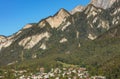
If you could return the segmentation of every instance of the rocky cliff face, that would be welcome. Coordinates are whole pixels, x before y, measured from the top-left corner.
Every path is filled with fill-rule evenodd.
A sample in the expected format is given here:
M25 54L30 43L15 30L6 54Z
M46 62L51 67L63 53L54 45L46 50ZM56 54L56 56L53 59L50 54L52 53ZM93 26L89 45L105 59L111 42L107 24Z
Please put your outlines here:
M17 60L21 60L24 57L32 58L33 55L38 51L44 52L47 50L49 50L57 44L62 50L66 50L62 52L70 51L74 51L69 47L73 45L75 46L75 48L81 47L81 42L84 40L94 40L98 37L103 34L110 29L114 27L120 23L120 7L120 2L115 2L115 0L92 0L91 4L85 7L77 6L70 14L67 10L63 9L59 10L54 16L49 16L51 17L46 18L35 24L35 23L28 24L19 31L11 36L9 37L0 36L0 55L1 59L0 60L0 64L7 64ZM66 49L61 47L66 47ZM29 52L29 54L27 53L25 52ZM119 4L119 5L115 5L118 4ZM6 57L8 58L3 58ZM7 62L2 62L5 61ZM22 54L22 58L21 56Z
M106 9L111 7L115 1L118 1L116 0L91 0L91 4L95 5L97 7L101 8Z
M89 4L93 4L94 6L98 8L105 9L111 8L114 3L116 2L116 5L119 3L118 0L91 0ZM82 12L86 7L87 6L82 6L80 5L76 7L71 11L69 12L72 14L73 14L77 12Z
M13 40L12 41L11 37L0 36L0 50L3 48L5 48L11 45L11 44Z

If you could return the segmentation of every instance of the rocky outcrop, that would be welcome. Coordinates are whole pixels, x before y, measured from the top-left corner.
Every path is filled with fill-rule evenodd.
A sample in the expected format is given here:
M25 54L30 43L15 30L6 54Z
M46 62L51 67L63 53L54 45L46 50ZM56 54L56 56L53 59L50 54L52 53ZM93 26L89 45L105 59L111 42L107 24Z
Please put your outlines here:
M43 39L45 38L45 40L49 40L47 39L51 36L50 35L48 32L44 32L46 33L43 33L35 35L25 38L19 42L19 45L24 47L24 49L28 49L32 48Z
M11 37L0 36L0 50L3 48L5 48L11 45L13 40L12 38L11 40Z

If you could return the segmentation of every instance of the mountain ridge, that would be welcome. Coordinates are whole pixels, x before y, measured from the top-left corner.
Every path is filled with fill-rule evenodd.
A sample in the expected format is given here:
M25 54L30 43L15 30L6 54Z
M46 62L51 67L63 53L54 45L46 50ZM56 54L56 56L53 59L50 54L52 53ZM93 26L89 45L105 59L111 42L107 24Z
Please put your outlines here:
M37 23L37 25L33 23L33 24L30 23L26 25L26 26L21 29L24 30L31 28L39 27L44 29L45 28L47 27L44 26L49 26L48 28L51 29L53 28L60 29L63 31L67 28L74 28L70 26L74 26L73 23L76 19L76 23L77 22L76 18L72 17L75 15L75 17L77 12L72 15L66 10L62 8L62 9L59 10L54 16L50 16L44 19ZM95 7L92 3L88 5L83 11L84 12L80 11L82 12L77 11L81 14L83 13L84 17L85 15L84 19L87 17L88 20L87 23L90 27L88 28L94 31L90 32L89 30L88 38L92 40L96 39L98 35L100 35L98 32L97 36L95 33L99 28L106 29L106 31L110 28L110 24L108 23L111 23L106 20L101 19L98 14L101 14L104 10L101 8L97 9L99 8ZM98 22L102 24L97 25L97 27L94 27L96 22L98 21L96 20L100 21ZM91 17L96 17L92 20L90 20L93 21L94 22L91 22L89 21L89 17L90 19ZM22 31L21 30L15 34L15 36L19 35ZM67 19L71 18L70 19L72 20L67 21ZM11 38L9 37L14 38L14 34L13 36L8 37ZM111 15L110 17L112 18ZM87 29L86 32L88 31ZM91 2L93 2L92 0ZM33 27L34 26L36 27Z
M118 50L119 42L119 38L120 30L119 26L120 22L120 5L115 5L120 3L118 2L116 3L116 2L111 5L111 7L107 8L96 7L95 5L91 4L90 4L80 11L76 11L72 14L66 10L64 9L60 9L55 15L51 16L48 17L41 20L37 23L28 24L20 30L14 34L8 37L1 36L0 39L0 44L3 40L4 41L0 46L0 66L5 66L11 64L11 66L15 64L15 65L20 63L23 62L31 60L31 61L35 61L35 60L43 62L44 60L46 63L50 63L50 61L57 63L57 61L59 61L72 64L83 65L91 66L96 68L101 69L101 65L103 67L115 60L114 57L119 57L120 54L115 50ZM109 72L104 71L104 67L102 71L102 74L107 75L105 74ZM110 73L115 70L113 68L110 72ZM38 64L41 62L37 62ZM114 59L111 61L109 60ZM106 62L109 61L109 63ZM119 64L116 65L119 66Z

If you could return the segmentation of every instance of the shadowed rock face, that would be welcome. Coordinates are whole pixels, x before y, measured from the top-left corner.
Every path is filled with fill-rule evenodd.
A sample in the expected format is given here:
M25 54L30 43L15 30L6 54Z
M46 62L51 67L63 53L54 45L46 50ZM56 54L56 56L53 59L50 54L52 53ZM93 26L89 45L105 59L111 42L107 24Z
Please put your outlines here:
M116 0L91 0L91 4L96 5L94 6L99 7L105 9L110 8L112 5Z

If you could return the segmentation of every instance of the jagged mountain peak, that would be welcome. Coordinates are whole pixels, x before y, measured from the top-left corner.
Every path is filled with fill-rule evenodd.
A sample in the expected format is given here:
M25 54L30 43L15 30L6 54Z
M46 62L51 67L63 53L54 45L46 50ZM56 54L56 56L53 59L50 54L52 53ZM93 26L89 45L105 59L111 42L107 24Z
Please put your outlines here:
M32 27L32 24L28 24L24 26L23 29L27 29Z
M62 8L63 9L61 9L53 16L48 17L46 20L51 26L52 28L56 28L60 26L60 25L64 20L65 19L70 16L70 13L66 10Z
M82 6L80 5L76 7L71 11L69 12L72 14L73 14L77 12L82 12L85 8L85 6Z
M27 29L31 28L34 24L37 24L35 23L29 23L25 25L22 29Z
M7 39L8 38L4 36L0 36L0 43L5 42Z
M65 14L69 15L70 13L66 10L63 8L62 8L58 11L58 15L61 14Z
M97 7L105 9L110 8L116 0L91 0L91 3L89 4L92 4Z
M5 38L5 36L1 35L0 34L0 39L3 38Z

